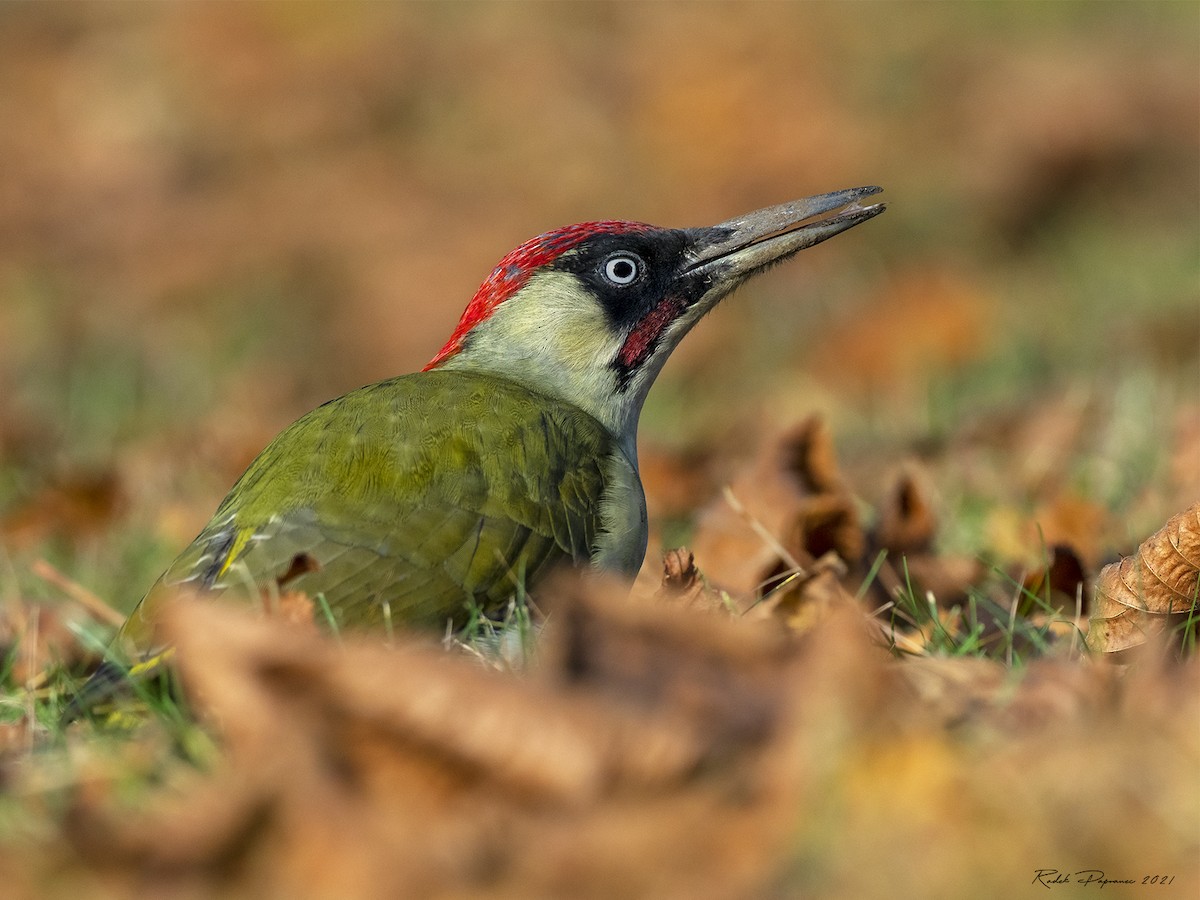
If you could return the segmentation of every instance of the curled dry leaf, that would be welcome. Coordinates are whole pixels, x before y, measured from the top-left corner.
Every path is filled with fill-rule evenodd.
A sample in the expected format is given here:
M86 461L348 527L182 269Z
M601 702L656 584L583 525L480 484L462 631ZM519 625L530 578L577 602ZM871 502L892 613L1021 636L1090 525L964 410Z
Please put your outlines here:
M1100 504L1071 492L1059 492L1037 508L1025 526L1024 544L1040 556L1046 547L1062 546L1070 548L1085 570L1096 571L1111 529L1111 514Z
M830 552L836 553L842 560L852 566L861 561L865 550L865 538L856 504L850 492L843 491L838 493L817 494L804 500L785 534L784 546L792 557L803 563L814 560Z
M689 592L695 587L699 580L699 573L695 565L694 556L687 548L675 548L664 554L663 567L662 589L667 592L680 594Z
M1087 640L1088 646L1095 651L1110 652L1132 649L1191 617L1194 626L1200 582L1200 502L1169 519L1164 527L1143 542L1135 554L1104 567L1097 578Z
M831 550L852 566L861 559L866 543L857 506L838 468L835 446L827 423L819 416L812 416L765 443L762 454L735 478L726 495L701 513L692 546L706 573L716 584L741 597L751 597L779 570L806 566Z
M1068 545L1056 544L1048 547L1048 560L1044 565L1026 575L1023 580L1023 592L1017 612L1023 616L1031 616L1047 607L1063 613L1073 614L1077 605L1083 612L1089 608L1090 593L1086 581L1086 570L1078 554Z
M979 582L984 570L979 560L966 556L949 556L933 552L938 525L934 493L927 473L919 463L909 461L894 477L879 508L878 521L870 536L870 554L873 563L878 552L885 551L886 555L878 567L866 594L874 604L881 604L909 592L924 596L932 596L940 607L949 608L964 601L971 586Z
M875 529L875 542L879 546L896 553L928 553L934 544L934 536L937 532L937 518L928 481L920 470L913 466L907 466L896 478L880 508L880 519Z
M846 565L836 554L831 552L823 556L802 572L789 572L781 571L778 576L777 585L763 601L751 610L752 617L769 616L782 622L791 630L798 633L808 632L817 624L828 619L832 614L855 608L855 599L844 587L842 582L846 575Z
M776 452L785 473L791 476L801 492L801 499L784 534L784 547L795 560L807 564L831 552L851 566L861 560L865 547L865 538L857 505L840 471L831 430L823 417L814 414L783 435Z
M875 544L893 553L925 553L931 551L937 528L937 521L931 489L925 473L915 465L909 464L896 477L879 511L879 521L874 534Z
M720 593L708 587L700 571L695 564L694 555L686 548L677 548L666 552L663 557L663 572L660 585L648 599L652 601L664 601L685 608L724 608L723 598ZM633 596L637 597L642 595L635 586Z
M779 445L778 451L783 470L791 474L806 493L813 495L839 493L845 490L844 482L838 464L831 430L823 417L815 415L809 417L784 435Z

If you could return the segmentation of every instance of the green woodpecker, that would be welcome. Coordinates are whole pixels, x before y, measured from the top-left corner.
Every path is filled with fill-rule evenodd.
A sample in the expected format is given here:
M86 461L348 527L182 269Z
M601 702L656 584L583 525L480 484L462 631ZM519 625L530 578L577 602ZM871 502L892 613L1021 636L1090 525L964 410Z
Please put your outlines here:
M738 285L765 268L881 213L885 205L859 205L877 187L862 187L811 197L741 216L711 227L679 230L617 220L573 225L537 236L505 256L475 294L449 340L422 371L364 387L318 407L281 432L238 480L209 523L152 587L121 629L118 649L142 671L160 666L164 651L154 632L162 600L178 587L260 600L287 575L287 588L322 597L340 627L378 626L386 622L431 626L462 622L472 606L487 613L503 606L521 579L529 587L557 563L591 566L631 578L641 565L647 546L647 517L636 454L636 426L648 390L674 348L701 318ZM84 708L124 678L124 668L108 662L87 684L73 707Z

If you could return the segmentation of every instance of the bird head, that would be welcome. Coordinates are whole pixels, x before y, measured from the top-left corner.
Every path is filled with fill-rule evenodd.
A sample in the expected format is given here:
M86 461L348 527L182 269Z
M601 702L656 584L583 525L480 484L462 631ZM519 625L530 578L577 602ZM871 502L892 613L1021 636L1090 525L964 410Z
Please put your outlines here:
M625 221L602 221L567 226L536 237L507 254L475 293L449 340L425 369L454 369L496 375L571 403L591 414L620 440L632 457L638 416L648 390L673 349L702 316L745 280L764 269L881 213L885 204L861 205L858 201L881 190L876 187L862 187L811 197L746 214L711 227L672 229Z

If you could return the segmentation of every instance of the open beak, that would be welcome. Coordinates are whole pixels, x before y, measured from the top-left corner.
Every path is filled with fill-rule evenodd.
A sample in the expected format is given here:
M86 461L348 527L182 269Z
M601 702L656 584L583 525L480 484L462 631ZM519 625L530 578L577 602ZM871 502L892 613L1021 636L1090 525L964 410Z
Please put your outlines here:
M686 271L720 283L735 284L745 277L872 218L886 210L886 204L860 205L860 199L882 192L880 187L866 186L809 197L749 213L708 228L694 229L695 239L693 258Z

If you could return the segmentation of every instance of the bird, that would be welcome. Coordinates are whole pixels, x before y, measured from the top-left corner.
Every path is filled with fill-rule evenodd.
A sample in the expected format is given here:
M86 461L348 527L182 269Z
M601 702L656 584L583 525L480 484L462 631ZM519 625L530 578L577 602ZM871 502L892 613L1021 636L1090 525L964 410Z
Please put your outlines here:
M613 219L559 227L523 243L503 257L473 295L447 342L421 371L367 385L317 407L281 432L247 468L200 532L151 587L120 629L111 654L68 704L68 719L117 691L121 682L162 670L172 654L157 631L165 599L181 590L258 602L277 586L319 597L336 628L459 627L473 610L495 614L520 589L533 587L556 565L602 570L631 581L642 564L648 544L647 508L638 468L636 433L642 405L662 366L687 333L730 292L759 272L883 212L887 204L861 202L882 189L870 186L827 193L761 209L708 227L675 229Z

